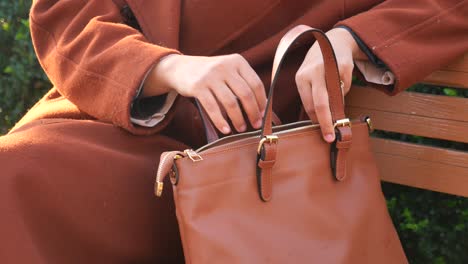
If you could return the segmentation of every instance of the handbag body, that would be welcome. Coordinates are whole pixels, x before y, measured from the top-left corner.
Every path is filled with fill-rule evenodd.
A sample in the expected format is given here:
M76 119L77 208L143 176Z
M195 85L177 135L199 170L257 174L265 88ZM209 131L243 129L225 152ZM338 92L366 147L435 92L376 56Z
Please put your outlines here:
M274 58L271 84L262 129L255 131L225 137L195 150L165 152L161 156L155 187L155 191L158 196L162 194L164 178L169 175L172 184L177 217L180 230L186 263L399 263L408 263L397 234L387 210L381 189L379 175L370 150L368 123L361 119L351 121L344 116L344 105L339 76L333 50L325 34L319 30L301 25L289 31L280 42ZM286 53L298 39L312 35L318 41L323 55L327 88L332 116L337 136L333 144L326 143L322 138L319 125L304 121L272 127L272 104L275 81Z

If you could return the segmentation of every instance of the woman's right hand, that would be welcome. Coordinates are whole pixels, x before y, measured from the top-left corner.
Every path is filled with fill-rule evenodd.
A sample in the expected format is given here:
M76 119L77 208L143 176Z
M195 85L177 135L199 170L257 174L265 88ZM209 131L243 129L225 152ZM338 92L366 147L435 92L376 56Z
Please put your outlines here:
M152 96L162 94L174 90L183 96L197 98L204 108L215 126L224 134L229 134L231 130L221 111L223 107L238 132L244 132L247 128L238 99L246 113L252 126L256 129L261 127L263 114L266 107L266 95L263 83L247 61L239 54L209 57L201 56L192 56L172 54L163 58L156 66L146 80L144 85L143 96Z

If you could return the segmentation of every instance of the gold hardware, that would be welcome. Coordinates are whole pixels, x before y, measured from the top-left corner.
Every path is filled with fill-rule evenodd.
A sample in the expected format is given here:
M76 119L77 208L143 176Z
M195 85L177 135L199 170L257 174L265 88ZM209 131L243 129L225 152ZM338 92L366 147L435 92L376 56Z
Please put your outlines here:
M172 155L168 154L170 155L164 155L159 165L157 177L156 175L156 183L154 188L155 194L157 197L161 197L163 192L164 184L161 180L161 176L159 171L160 171L164 164L164 163L168 161L168 158ZM173 160L175 160L183 158L183 156L179 154L177 154L173 156ZM171 182L175 177L175 173L172 169L171 172L171 176L170 174ZM189 150L186 151L186 152L187 153ZM195 152L192 150L191 150L191 151Z
M184 150L184 152L192 161L193 162L198 162L203 160L203 158L196 152L192 149L186 149L188 150Z
M339 127L344 127L346 126L351 127L351 121L347 118L343 119L341 119L336 121L334 125L334 128Z
M164 185L163 182L159 181L157 183L155 192L157 197L161 197L162 195Z
M370 117L366 117L365 120L368 126L369 132L373 132L374 130L374 128Z
M266 136L260 140L257 151L258 154L260 154L262 146L263 146L266 141L267 141L271 144L273 143L277 143L278 141L278 136L274 135L268 135Z
M341 79L340 82L340 87L342 91L344 88L344 83Z

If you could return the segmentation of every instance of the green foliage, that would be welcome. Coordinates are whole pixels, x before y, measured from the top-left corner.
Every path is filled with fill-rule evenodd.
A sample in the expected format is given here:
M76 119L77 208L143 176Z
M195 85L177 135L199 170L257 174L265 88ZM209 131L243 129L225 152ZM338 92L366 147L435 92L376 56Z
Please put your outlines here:
M0 135L6 133L8 129L12 127L34 102L50 87L50 83L38 64L30 39L29 30L28 12L31 4L30 0L20 0L16 1L0 0Z
M442 263L452 264L453 263L468 263L468 199L449 195L392 184L384 183L383 188L386 197L389 210L397 229L406 252L411 263L419 264Z
M468 98L468 89L461 89L445 87L436 86L420 84L416 84L406 90L409 91L429 94L440 95L451 96Z
M389 209L411 263L432 263L436 264L453 263L468 263L468 199L385 183L383 187L387 200ZM8 0L0 0L0 135L6 132L50 86L47 78L39 66L31 44L28 28L28 11L31 1L27 0L12 1ZM434 145L461 150L468 150L467 144L430 139L416 136L391 133L376 132L375 136L379 136L416 143ZM456 89L444 87L431 87L423 85L416 85L410 89L411 91L453 96L468 97L468 90Z

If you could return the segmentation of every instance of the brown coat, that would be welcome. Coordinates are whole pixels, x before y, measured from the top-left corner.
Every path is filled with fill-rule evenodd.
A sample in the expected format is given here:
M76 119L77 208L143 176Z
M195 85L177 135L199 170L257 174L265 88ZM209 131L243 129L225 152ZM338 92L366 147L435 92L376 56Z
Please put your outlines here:
M71 1L35 0L31 12L31 31L38 58L55 86L17 125L10 134L0 139L0 162L2 169L0 180L0 206L3 212L0 221L0 262L5 263L177 263L182 259L173 210L169 194L162 200L154 200L152 194L152 179L159 155L164 150L202 145L204 140L197 112L186 100L180 100L165 121L153 128L137 127L130 122L130 106L145 74L165 55L176 52L198 55L242 53L266 83L275 46L282 35L295 24L307 24L327 31L338 23L350 27L396 75L397 83L392 93L397 93L468 50L467 0L387 0L363 0L355 1L333 0L265 0L261 1L173 0L150 1L136 0L75 0ZM285 70L275 110L284 120L291 121L297 117L298 99L296 89L289 85L301 56L297 52ZM124 24L119 10L127 3L132 8L144 34Z

